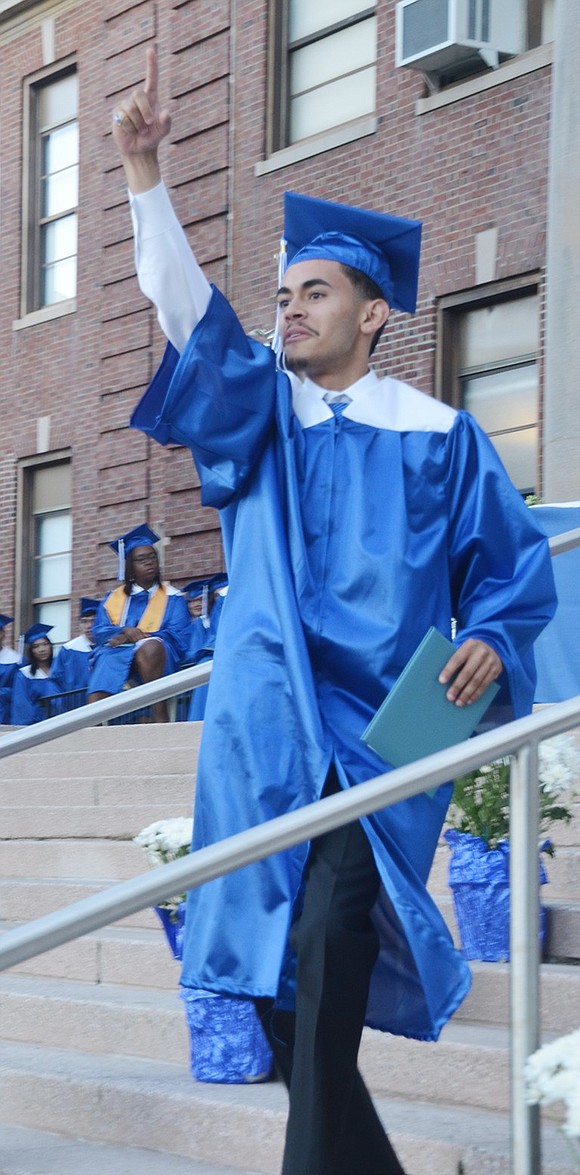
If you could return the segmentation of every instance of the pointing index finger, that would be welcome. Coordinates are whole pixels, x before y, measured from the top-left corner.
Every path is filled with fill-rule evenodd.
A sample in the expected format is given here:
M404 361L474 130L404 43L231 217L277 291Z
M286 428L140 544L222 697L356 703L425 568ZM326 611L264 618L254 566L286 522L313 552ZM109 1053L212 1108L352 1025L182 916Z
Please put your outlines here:
M158 71L157 56L155 48L151 47L146 50L146 73L144 86L144 90L148 97L152 107L156 105L158 82Z

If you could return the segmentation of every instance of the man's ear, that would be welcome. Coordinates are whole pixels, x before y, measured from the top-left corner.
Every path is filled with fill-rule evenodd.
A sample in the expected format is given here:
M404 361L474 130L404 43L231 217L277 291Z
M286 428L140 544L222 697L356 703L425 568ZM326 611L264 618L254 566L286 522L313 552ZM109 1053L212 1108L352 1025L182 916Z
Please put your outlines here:
M363 333L373 337L377 331L381 329L386 323L390 314L390 308L385 299L376 299L365 303L363 316L361 320L361 329Z

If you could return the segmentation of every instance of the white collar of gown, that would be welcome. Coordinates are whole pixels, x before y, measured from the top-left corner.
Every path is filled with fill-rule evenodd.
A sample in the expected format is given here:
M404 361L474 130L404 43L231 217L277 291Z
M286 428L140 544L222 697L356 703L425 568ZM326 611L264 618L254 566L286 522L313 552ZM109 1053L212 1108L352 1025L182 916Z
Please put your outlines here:
M389 377L379 378L374 370L369 370L363 377L343 392L352 399L343 412L343 417L372 427L402 431L435 431L448 432L456 416L456 410L407 384ZM307 378L303 382L296 376L289 373L294 411L304 429L330 419L334 414L324 399L324 395L333 394Z

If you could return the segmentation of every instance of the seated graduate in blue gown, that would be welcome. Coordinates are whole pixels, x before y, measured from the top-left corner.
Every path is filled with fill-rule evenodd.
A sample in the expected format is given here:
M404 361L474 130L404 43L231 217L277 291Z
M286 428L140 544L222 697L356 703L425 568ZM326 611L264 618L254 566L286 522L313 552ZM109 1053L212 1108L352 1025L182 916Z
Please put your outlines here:
M26 663L19 668L14 679L11 704L11 725L23 726L35 724L59 712L59 707L56 700L49 712L42 703L42 699L56 696L60 691L53 675L54 653L52 643L48 636L53 626L40 623L35 623L24 632L24 657Z
M79 634L64 644L59 651L54 664L53 675L61 692L69 694L69 698L63 699L63 708L67 710L85 704L90 672L90 660L94 645L92 630L100 600L82 596L80 601Z
M0 725L10 723L11 700L13 683L19 662L19 657L15 650L5 645L6 628L14 619L9 616L0 613Z
M225 597L225 592L228 582L227 574L220 572L209 578L194 580L184 586L183 591L187 599L187 606L192 621L190 631L189 642L184 659L185 665L196 665L213 659L218 626ZM207 698L208 685L198 687L193 691L187 714L188 721L203 720Z
M118 556L120 585L106 595L99 605L93 627L95 646L88 701L92 702L117 693L130 685L155 680L178 669L184 657L190 625L186 602L180 591L161 580L158 556L153 544L160 538L144 523L109 544ZM153 722L168 721L166 702L159 702L152 707Z

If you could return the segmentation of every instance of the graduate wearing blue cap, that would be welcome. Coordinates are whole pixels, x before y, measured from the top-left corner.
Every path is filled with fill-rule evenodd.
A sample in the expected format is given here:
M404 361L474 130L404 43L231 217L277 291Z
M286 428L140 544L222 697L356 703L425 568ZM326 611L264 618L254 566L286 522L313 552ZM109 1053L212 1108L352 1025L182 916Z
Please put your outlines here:
M34 724L60 712L60 705L57 698L60 689L54 677L54 668L55 662L52 641L48 638L53 626L35 621L23 634L25 664L18 669L13 683L10 720L12 725L21 726ZM43 705L43 699L55 698L49 710Z
M220 572L212 576L191 581L182 589L187 601L188 610L191 618L191 626L188 644L184 658L184 665L196 665L213 659L219 622L227 588L228 578L226 573ZM192 693L187 713L187 721L201 721L204 717L209 686L205 685L195 689Z
M283 359L244 332L232 309L196 266L161 182L155 149L168 130L169 118L158 106L155 54L150 52L146 85L122 105L113 129L131 189L141 288L154 301L169 342L162 364L131 421L161 443L179 442L190 447L200 476L203 503L220 509L230 587L219 630L198 767L194 849L384 772L386 764L360 740L365 728L431 624L449 636L456 618L455 652L442 672L450 704L469 704L497 677L504 716L530 711L534 685L532 643L555 609L548 547L486 437L471 417L369 367L369 356L393 308L415 309L420 229L417 222L304 197L287 197L284 255L278 282L278 333ZM283 1175L401 1175L401 1168L356 1065L362 1025L433 1041L469 990L470 973L425 885L451 793L449 784L375 814L189 893L183 957L182 984L255 998L290 1093Z
M91 632L100 600L88 597L81 597L79 604L79 633L61 647L55 660L53 675L61 691L69 695L62 703L67 710L85 704L90 672L90 659L95 643Z
M10 712L12 687L19 661L18 653L13 649L5 645L6 629L13 621L13 617L0 613L0 725L10 723Z
M108 544L117 554L117 572L122 584L108 593L99 604L93 626L93 635L96 647L93 652L88 701L93 702L119 692L129 684L155 680L178 669L184 655L189 627L189 616L183 595L169 583L161 581L159 562L155 546L160 537L143 523ZM152 707L153 721L167 722L168 717L166 703L161 701Z

